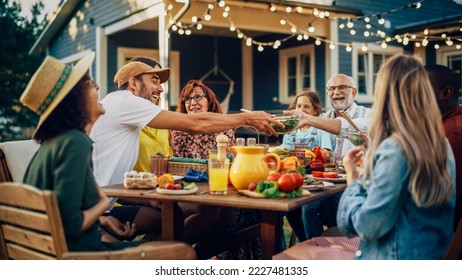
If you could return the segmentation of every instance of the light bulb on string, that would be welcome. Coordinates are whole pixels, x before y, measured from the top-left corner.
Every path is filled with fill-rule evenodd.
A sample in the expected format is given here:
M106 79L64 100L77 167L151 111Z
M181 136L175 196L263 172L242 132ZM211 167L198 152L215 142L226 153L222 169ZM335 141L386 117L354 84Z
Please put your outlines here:
M459 45L456 45L456 49L459 49L457 50L461 49L461 45L457 44Z
M229 31L235 31L236 29L235 25L233 24L232 24L229 29L231 30Z
M429 34L429 30L428 29L424 29L423 33L425 34L423 35L428 35Z
M368 31L366 31L363 33L365 37L369 37L370 36L370 32Z
M316 8L314 8L313 11L313 15L317 17L319 14L319 10Z
M277 49L281 44L282 43L278 40L276 40L273 46L274 49Z
M276 7L272 4L270 4L270 10L271 12L275 12L276 11Z
M212 17L211 16L208 12L204 17L204 20L209 21L210 21Z
M250 37L246 39L246 44L247 46L251 46L252 44L252 38Z
M291 13L292 9L291 7L286 7L285 10L287 13Z
M299 41L302 41L303 39L303 35L299 34L297 37L298 42Z
M230 10L230 7L228 6L227 6L223 9L227 12L231 11Z
M315 27L311 24L309 24L308 29L309 32L311 33L315 32Z
M191 35L192 31L190 29L186 29L185 32L186 35Z
M260 44L257 49L258 49L259 52L263 52L264 48L261 44Z
M177 25L174 25L171 27L173 31L177 31L178 29Z
M309 35L305 34L304 33L303 38L304 40L308 40L309 39Z
M286 20L282 19L281 18L280 23L281 25L285 25L286 24Z
M419 42L415 42L415 47L420 47L421 45L421 43Z
M355 35L356 33L357 32L353 29L351 29L350 32L351 35Z
M378 18L378 22L381 26L382 25L385 23L385 19L379 15Z
M324 12L320 12L319 15L320 18L322 19L326 17L326 13Z
M418 37L414 34L412 34L411 37L412 40L414 40Z
M239 32L237 36L238 38L242 39L244 36L244 34L240 32Z
M167 10L170 11L173 9L173 5L171 4L170 3L167 7Z
M444 33L442 34L441 35L441 36L443 39L447 37L447 35L448 34Z
M346 24L342 23L340 25L339 23L339 28L342 29L344 29L345 25Z
M335 49L335 45L332 43L330 43L329 47L332 51L333 50Z
M349 45L346 46L346 51L349 52L353 51L352 50L352 47Z
M200 23L198 24L197 24L196 28L197 30L201 30L203 27L204 26Z
M192 22L195 23L198 21L198 17L197 16L193 16L191 19Z
M294 33L298 32L297 31L297 28L294 26L291 27L291 32Z
M447 40L446 39L446 43L448 46L452 46L453 44L453 42L450 38L449 36Z
M370 18L369 17L365 17L364 20L367 24L368 23L370 22Z
M220 7L224 7L226 5L225 1L218 1L218 6Z
M208 9L211 10L214 8L214 4L210 3L208 5Z
M367 52L368 48L366 45L363 45L361 48L361 49L363 52Z
M350 28L351 28L355 25L354 24L351 20L350 18L347 23L347 27Z
M315 42L315 43L317 46L321 45L321 42L318 37Z
M299 13L302 13L303 10L302 7L298 6L294 9Z
M222 15L225 19L226 18L229 16L229 13L225 11L225 12L222 13Z
M436 50L440 48L439 44L435 44L434 47Z
M373 28L372 27L372 25L370 24L366 24L366 28L369 29Z
M183 29L179 29L178 32L178 34L183 35L185 33Z
M422 46L426 47L428 45L428 41L427 37L425 37L422 42Z
M409 41L409 38L406 36L404 36L403 41L403 45L408 45Z
M388 37L385 39L387 43L388 42L389 42L393 39L390 37Z
M387 49L387 43L386 42L382 42L381 45L381 47L385 49L386 47Z

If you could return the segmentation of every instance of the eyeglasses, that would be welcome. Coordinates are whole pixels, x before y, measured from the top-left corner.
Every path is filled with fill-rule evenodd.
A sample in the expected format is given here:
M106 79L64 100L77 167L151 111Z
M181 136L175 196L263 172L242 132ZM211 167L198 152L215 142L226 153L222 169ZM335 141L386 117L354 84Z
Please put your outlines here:
M331 86L327 87L327 91L329 92L333 92L337 89L341 91L343 91L347 89L354 88L354 87L346 85L339 85L337 86Z
M199 102L205 97L207 96L204 94L196 94L196 95L189 97L183 99L183 102L184 100L185 104L190 104L194 98L195 102L196 101L197 104Z

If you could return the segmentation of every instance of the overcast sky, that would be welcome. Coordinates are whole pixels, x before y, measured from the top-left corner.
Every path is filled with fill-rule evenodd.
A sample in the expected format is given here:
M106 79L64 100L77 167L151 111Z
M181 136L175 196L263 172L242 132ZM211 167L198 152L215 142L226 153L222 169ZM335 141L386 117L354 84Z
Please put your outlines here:
M37 0L19 0L19 2L21 5L23 14L28 15L30 14L30 9L33 4L39 1ZM48 13L52 12L57 6L58 5L60 0L42 0L45 6L44 9L45 12Z

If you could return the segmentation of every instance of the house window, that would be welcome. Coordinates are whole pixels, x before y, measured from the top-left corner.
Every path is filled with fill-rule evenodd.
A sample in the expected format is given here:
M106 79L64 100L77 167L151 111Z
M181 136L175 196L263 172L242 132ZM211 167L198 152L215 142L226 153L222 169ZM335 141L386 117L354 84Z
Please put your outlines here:
M61 58L60 61L64 63L73 65L75 64L92 50L88 49L87 50L73 54L72 55ZM90 75L92 75L92 67L90 67L89 70Z
M279 102L283 104L290 104L296 95L305 88L312 87L315 85L314 68L314 48L312 44L298 47L285 49L279 52L279 64L280 68L279 77Z
M440 48L437 52L437 63L440 64L444 65L448 67L454 71L461 81L462 77L462 50L458 50L453 47L445 46ZM459 97L459 104L462 104L462 97L460 94Z
M358 92L355 100L362 103L373 103L373 97L374 85L377 74L383 62L395 54L403 52L402 48L398 47L390 46L384 49L380 46L374 45L369 45L367 51L365 52L361 50L363 44L357 43L353 43L352 64L352 68L353 78L355 81Z
M170 51L170 69L169 88L164 83L164 92L161 96L161 100L165 100L165 95L168 94L169 98L168 100L169 102L168 106L176 106L178 101L178 97L180 92L180 55L178 51ZM133 57L138 56L144 56L159 60L159 51L155 49L132 48L118 47L118 69L130 61ZM161 103L166 105L168 104ZM164 65L161 66L165 67Z

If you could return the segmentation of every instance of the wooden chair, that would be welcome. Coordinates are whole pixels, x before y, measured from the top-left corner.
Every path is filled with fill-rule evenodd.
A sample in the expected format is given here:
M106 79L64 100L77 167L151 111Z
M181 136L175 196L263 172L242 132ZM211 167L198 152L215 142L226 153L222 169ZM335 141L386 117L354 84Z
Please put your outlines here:
M156 242L152 245L138 247L117 251L95 252L68 252L57 201L55 193L51 191L42 191L32 186L16 183L0 183L0 259L86 259L100 259L104 260L119 259L160 259L164 260L177 259L196 259L196 254L192 246L179 242Z

